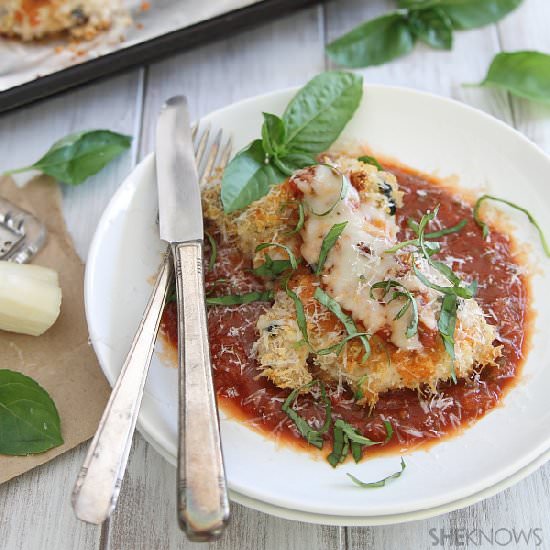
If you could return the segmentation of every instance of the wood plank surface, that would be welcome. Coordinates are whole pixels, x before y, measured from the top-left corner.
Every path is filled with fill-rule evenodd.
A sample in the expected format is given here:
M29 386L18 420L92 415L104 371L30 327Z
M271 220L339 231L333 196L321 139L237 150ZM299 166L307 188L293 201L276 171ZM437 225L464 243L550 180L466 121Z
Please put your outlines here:
M0 167L12 167L34 162L55 139L78 129L103 127L134 135L134 149L82 187L64 189L66 218L80 256L85 259L97 221L115 189L139 159L153 148L154 124L161 103L172 94L187 93L195 118L239 99L292 85L298 85L330 65L323 55L323 45L364 20L395 8L394 0L337 0L236 36L0 117ZM76 521L69 504L70 491L85 454L86 445L0 487L0 550L96 550L151 550L192 549L200 546L186 542L175 521L175 470L138 434L135 439L118 507L109 524L102 529ZM544 547L550 547L550 530L547 526L550 507L550 466L546 466L513 488L473 506L432 519L391 526L364 528L342 528L318 526L279 519L233 504L231 524L221 541L207 546L216 549L289 549L304 550L462 548L461 540L449 538L438 545L433 537L478 529L542 529ZM457 34L452 52L437 52L419 44L411 54L388 65L361 70L365 81L412 87L456 98L487 112L514 126L550 153L550 108L517 99L495 89L465 88L461 84L481 81L494 55L501 50L536 49L550 52L550 3L546 0L525 0L521 9L497 25ZM514 548L534 547L520 542ZM475 548L493 548L483 543Z

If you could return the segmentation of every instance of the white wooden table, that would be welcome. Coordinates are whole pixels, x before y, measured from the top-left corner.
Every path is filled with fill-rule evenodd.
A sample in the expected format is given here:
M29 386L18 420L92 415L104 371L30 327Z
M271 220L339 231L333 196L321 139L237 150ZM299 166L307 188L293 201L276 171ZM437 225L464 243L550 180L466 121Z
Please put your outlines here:
M284 87L304 84L310 77L330 67L323 53L323 45L362 20L383 13L396 5L392 0L340 0L309 9L249 32L132 71L0 117L0 170L27 164L37 158L56 139L76 129L107 128L134 135L133 150L81 187L64 189L66 219L80 255L85 260L92 235L102 211L120 182L152 146L152 126L163 99L180 92L188 95L195 118L242 98ZM75 521L69 502L70 491L85 454L86 445L0 487L0 550L56 550L140 550L191 549L199 546L188 543L177 527L175 517L175 471L137 433L116 513L101 529ZM474 506L432 519L393 526L366 528L340 528L285 521L233 504L231 524L222 540L211 546L218 549L293 549L302 550L417 549L434 547L430 529L449 533L453 530L543 528L543 548L550 548L550 464L512 488ZM391 64L362 71L366 81L402 85L450 96L482 109L511 124L550 153L550 108L515 99L500 91L461 87L463 83L480 82L493 56L501 50L535 49L550 52L550 2L546 0L524 0L523 6L500 24L456 34L453 52L438 52L419 45L412 54ZM465 547L464 542L448 540L442 548ZM528 548L523 542L509 548ZM495 548L488 543L475 548Z

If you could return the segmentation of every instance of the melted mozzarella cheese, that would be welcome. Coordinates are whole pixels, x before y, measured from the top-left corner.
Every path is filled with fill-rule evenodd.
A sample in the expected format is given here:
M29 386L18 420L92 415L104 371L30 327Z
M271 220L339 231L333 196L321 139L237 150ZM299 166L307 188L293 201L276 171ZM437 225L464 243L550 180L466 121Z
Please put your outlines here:
M354 319L362 322L368 332L372 334L389 325L394 327L391 334L395 333L395 344L406 349L414 349L420 345L416 336L402 342L401 325L409 322L409 315L405 315L399 320L393 319L403 304L402 300L397 300L388 305L370 297L372 284L386 279L388 273L397 269L395 256L383 252L396 243L397 227L394 218L388 215L385 210L372 203L360 201L359 193L351 186L347 186L346 196L339 200L342 188L342 176L326 166L321 165L294 179L303 196L309 209L302 233L303 244L300 252L309 264L315 265L318 261L323 240L333 225L348 222L340 237L328 254L323 270L321 279L326 291L345 309L351 312ZM335 206L329 213L323 216L314 214L326 212Z

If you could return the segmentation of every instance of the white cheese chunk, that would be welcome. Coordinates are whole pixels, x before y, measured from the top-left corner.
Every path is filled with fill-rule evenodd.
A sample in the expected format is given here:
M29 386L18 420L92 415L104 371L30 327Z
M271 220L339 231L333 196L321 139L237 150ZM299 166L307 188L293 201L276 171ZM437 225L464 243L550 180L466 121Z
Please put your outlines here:
M37 336L43 333L53 325L59 315L62 296L57 274L54 270L41 266L0 261L0 329L20 333Z

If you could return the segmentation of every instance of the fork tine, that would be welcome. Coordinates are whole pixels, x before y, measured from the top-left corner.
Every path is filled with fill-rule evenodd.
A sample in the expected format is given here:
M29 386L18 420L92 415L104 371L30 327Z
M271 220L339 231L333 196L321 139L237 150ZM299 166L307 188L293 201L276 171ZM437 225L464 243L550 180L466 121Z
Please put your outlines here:
M223 170L225 168L229 161L231 155L232 149L232 137L230 137L227 142L225 146L222 150L220 154L218 165L219 168Z
M200 180L203 184L210 176L213 170L218 154L220 147L222 135L222 130L220 129L217 133L215 138L209 149L204 165L200 173Z
M191 133L193 142L195 143L196 138L199 125L200 124L195 124L191 129Z
M195 155L197 166L201 166L200 165L202 161L210 135L210 127L208 124L198 139L195 143Z

